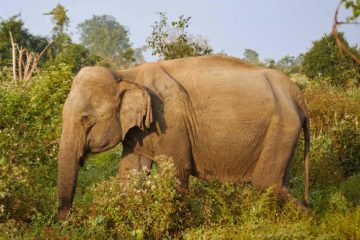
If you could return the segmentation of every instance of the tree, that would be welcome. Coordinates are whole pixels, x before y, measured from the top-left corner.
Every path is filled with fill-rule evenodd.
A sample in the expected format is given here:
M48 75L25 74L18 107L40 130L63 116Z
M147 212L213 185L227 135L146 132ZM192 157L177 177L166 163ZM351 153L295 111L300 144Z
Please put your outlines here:
M48 13L43 14L51 16L54 26L52 30L54 39L61 38L65 35L69 38L67 34L66 33L67 27L68 29L70 19L69 18L67 15L67 9L63 6L59 4L57 4L57 6Z
M347 21L355 21L360 15L360 0L341 0L342 3L345 3L345 8L347 9L351 9L352 11L352 15L347 18Z
M28 49L29 51L34 52L41 52L45 48L48 43L47 39L43 37L39 36L33 35L24 27L24 22L20 18L20 14L13 16L6 20L1 20L0 23L0 67L10 67L12 64L12 46L10 37L9 32L12 32L13 41L17 43L18 45Z
M52 38L54 43L52 49L51 47L52 54L51 52L51 57L56 57L56 55L60 53L66 46L67 45L71 43L71 38L66 32L67 29L69 25L70 20L68 16L67 15L67 9L63 6L59 4L56 4L58 5L49 12L44 14L45 15L49 15L54 25L52 31Z
M252 63L257 64L259 63L259 55L255 50L249 49L245 49L243 54L243 58L244 60Z
M47 65L57 65L61 63L65 63L73 72L77 72L81 67L89 65L97 65L104 60L99 56L92 53L84 46L80 44L73 43L67 31L70 21L69 17L67 15L67 9L63 6L57 3L57 6L49 12L44 14L50 16L51 20L54 25L52 31L52 38L54 43L51 49L50 58Z
M106 59L111 62L116 66L128 66L134 63L136 60L134 57L134 51L131 47L128 34L128 30L122 25L113 17L109 15L105 15L99 16L94 15L92 18L84 21L77 26L80 32L80 37L81 43L87 47L91 53L98 55Z
M276 61L274 59L270 58L266 58L265 60L264 58L263 64L265 67L270 68L276 68Z
M177 21L172 21L170 26L167 17L165 13L159 12L160 20L155 22L152 26L153 30L149 37L148 36L147 41L148 46L152 49L152 55L156 55L163 59L174 59L193 56L198 56L211 54L213 50L209 45L207 40L200 36L196 36L191 35L186 31L189 26L191 17L184 17L184 15L180 16Z
M145 46L141 47L132 49L134 50L133 58L134 56L135 62L136 64L140 64L145 62L145 60L143 54L143 52L148 48Z
M279 60L276 64L276 68L280 69L286 73L289 74L297 72L299 72L303 59L303 54L301 54L297 57L291 56L290 55L286 55Z
M78 72L82 67L86 66L97 65L102 62L103 62L103 60L100 56L90 53L90 51L84 46L80 44L70 43L58 54L52 63L56 65L63 63L67 64L72 72ZM105 62L104 64L100 64L107 66Z
M340 1L336 9L333 22L332 33L336 40L336 42L340 50L341 54L346 54L351 57L354 61L360 65L360 58L349 49L346 42L342 41L342 36L339 35L337 28L339 25L348 24L358 24L360 23L356 21L360 14L360 0L340 0ZM351 9L352 11L352 15L346 18L346 21L339 21L338 18L338 14L340 9L344 4L346 9Z
M314 78L320 74L324 77L329 79L330 83L334 85L341 86L358 85L360 82L360 66L354 62L352 58L348 55L343 55L337 46L336 39L333 35L324 35L320 40L314 41L312 47L304 56L303 62L301 70L304 74L310 78ZM355 55L359 57L356 47L350 47L343 35L344 34L339 33L339 37L346 47L350 51Z

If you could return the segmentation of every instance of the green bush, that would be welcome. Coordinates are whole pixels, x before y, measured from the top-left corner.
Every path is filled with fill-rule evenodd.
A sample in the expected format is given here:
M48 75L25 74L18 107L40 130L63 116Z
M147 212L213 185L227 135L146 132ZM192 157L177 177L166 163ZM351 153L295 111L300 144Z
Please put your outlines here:
M344 239L355 240L360 239L360 206L355 207L347 210L346 212L342 211L330 211L325 214L319 222L318 228L315 228L312 230L324 239Z
M356 205L360 205L360 186L359 188L360 180L360 173L357 174L350 177L345 181L341 183L341 190L348 201L352 204Z
M178 203L176 198L178 194L178 182L175 176L175 169L172 159L164 156L160 156L155 159L160 165L156 174L148 175L148 172L135 172L130 175L128 181L122 181L117 177L112 178L99 184L92 190L94 198L89 220L90 227L97 231L107 231L109 235L117 238L128 239L150 239L148 238L158 239L162 236L168 236L173 227L172 216L175 212Z
M72 74L67 65L60 65L56 67L52 66L38 74L31 82L17 82L7 81L0 85L0 138L0 190L1 194L0 201L2 212L1 221L11 218L29 220L39 211L45 211L51 208L46 202L54 200L56 160L58 145L58 140L61 128L61 113L62 105L70 88Z
M56 57L53 62L49 62L48 64L58 65L60 64L64 64L64 63L70 66L72 72L76 73L77 72L83 67L88 66L95 65L99 63L104 60L102 57L90 53L90 51L82 45L78 44L70 43L65 46L62 50Z
M359 99L358 90L347 90L330 86L323 80L319 80L315 82L309 81L304 77L299 74L292 78L304 89L304 93L310 118L312 141L311 159L313 163L312 166L312 183L324 184L338 182L349 176L360 172L360 109L358 105ZM302 147L299 147L296 156L296 163L302 166Z
M312 79L316 79L319 75L323 78L328 78L331 84L337 86L347 86L352 87L360 84L360 67L349 55L341 54L336 42L336 40L333 35L324 35L320 40L314 41L312 47L304 56L301 71L307 76ZM356 47L350 47L343 35L344 34L339 34L340 37L345 44L353 54L359 56L359 54Z

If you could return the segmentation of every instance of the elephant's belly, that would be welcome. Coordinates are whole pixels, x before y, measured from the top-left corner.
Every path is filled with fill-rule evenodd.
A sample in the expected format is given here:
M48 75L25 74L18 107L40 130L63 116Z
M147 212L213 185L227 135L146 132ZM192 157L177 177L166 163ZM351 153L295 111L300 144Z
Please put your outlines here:
M225 156L219 158L214 159L209 157L200 162L205 162L208 164L204 164L200 163L195 164L196 166L195 176L200 178L209 180L211 179L218 180L224 182L246 182L250 181L255 165L258 155L254 154L250 159L244 159L239 154L239 157ZM213 166L206 165L213 164Z
M196 175L201 178L208 179L216 179L221 181L238 182L250 181L254 167L260 155L264 138L266 134L268 122L266 119L253 123L243 122L233 123L231 131L218 131L212 127L212 134L204 131L199 140L199 144L194 155L194 159L196 170Z
M261 147L271 121L277 114L276 109L277 103L271 88L266 80L261 75L250 78L245 78L240 74L237 81L230 81L225 76L214 79L214 83L206 85L191 92L191 97L196 114L195 123L197 136L194 139L195 144L194 159L196 170L196 174L201 178L235 182L248 181L251 177L255 164L261 153Z

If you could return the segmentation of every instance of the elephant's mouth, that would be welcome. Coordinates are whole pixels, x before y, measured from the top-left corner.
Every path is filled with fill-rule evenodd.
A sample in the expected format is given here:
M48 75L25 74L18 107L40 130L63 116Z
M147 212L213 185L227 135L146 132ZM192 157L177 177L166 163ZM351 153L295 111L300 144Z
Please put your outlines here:
M90 139L88 142L88 146L87 151L93 153L101 153L101 152L109 150L115 147L115 146L120 142L115 139L107 139L105 140L101 139L101 141L93 142Z
M91 153L102 153L100 152L106 151L111 149L117 145L117 143L109 143L104 146L98 147L96 147L90 148Z
M102 138L99 140L93 141L92 139L88 138L87 141L86 152L97 153L99 153L108 150L109 141L104 141L104 138Z

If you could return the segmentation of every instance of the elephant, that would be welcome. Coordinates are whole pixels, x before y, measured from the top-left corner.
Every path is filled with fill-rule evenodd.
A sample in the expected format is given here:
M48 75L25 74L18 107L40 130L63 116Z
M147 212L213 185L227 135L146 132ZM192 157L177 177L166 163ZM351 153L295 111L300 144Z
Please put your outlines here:
M224 182L248 182L260 191L272 186L276 195L285 198L293 198L288 189L289 170L300 132L304 132L305 204L309 204L309 160L310 138L309 119L304 97L296 84L289 79L287 75L277 70L258 67L234 57L213 55L145 63L126 69L116 70L95 66L82 68L74 78L71 89L63 108L63 123L58 158L58 183L59 219L67 218L72 205L79 167L83 165L88 152L97 153L109 150L121 142L123 146L122 158L119 167L120 176L127 176L130 171L145 168L150 169L155 156L162 154L173 157L177 177L182 188L187 189L189 175L208 180L212 179Z

